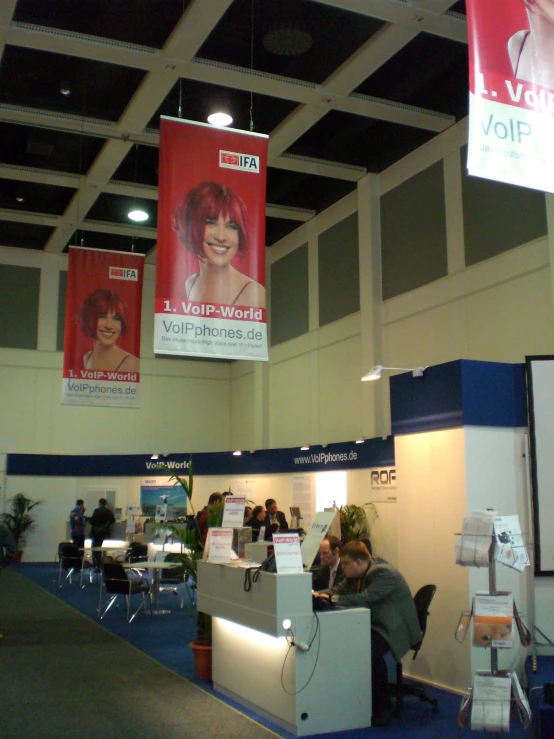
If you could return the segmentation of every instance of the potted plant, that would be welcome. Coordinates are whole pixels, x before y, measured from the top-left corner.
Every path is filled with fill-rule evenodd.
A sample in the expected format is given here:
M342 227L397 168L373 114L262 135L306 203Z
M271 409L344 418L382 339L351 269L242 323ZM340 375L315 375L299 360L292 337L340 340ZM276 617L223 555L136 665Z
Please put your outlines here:
M15 540L17 548L17 552L14 561L20 563L22 554L27 542L27 538L29 534L36 526L36 517L30 513L32 509L41 504L43 501L34 501L27 497L22 492L9 499L10 509L7 513L2 514L2 522L11 532Z
M341 536L343 543L361 539L370 539L371 527L372 523L377 517L377 511L373 503L367 503L363 506L359 506L354 504L345 504L339 508L341 528ZM371 513L371 521L368 515L368 508Z
M203 558L204 544L198 524L195 517L196 527L183 530L169 525L168 529L172 532L173 540L182 543L182 550L178 558L184 569L185 577L194 583L192 587L196 587L197 577L197 561ZM190 645L193 652L198 678L211 681L212 669L212 617L208 614L197 612L196 638ZM170 480L181 486L187 497L194 516L194 509L192 505L193 477L192 460L190 461L188 480L170 471ZM223 514L223 502L206 507L206 522L208 527L221 526Z

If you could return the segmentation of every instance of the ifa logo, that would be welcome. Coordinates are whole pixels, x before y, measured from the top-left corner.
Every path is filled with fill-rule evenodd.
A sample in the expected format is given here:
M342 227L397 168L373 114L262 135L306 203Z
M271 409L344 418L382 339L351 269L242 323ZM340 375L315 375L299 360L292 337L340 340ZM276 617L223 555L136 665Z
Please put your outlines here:
M131 281L138 281L138 270L136 269L111 266L109 268L109 279Z
M219 150L219 166L222 168L226 168L244 171L258 174L260 173L259 158L260 157L251 155Z

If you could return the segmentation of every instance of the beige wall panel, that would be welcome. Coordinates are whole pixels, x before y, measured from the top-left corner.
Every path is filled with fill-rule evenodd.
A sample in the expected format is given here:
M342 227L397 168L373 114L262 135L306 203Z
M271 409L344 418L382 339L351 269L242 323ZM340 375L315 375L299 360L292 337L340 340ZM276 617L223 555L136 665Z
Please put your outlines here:
M465 308L463 301L436 306L437 307L385 326L383 332L384 355L379 362L384 365L403 367L428 366L466 357L467 347Z
M156 415L151 422L152 440L156 447L152 452L171 453L186 451L222 451L230 448L230 381L214 381L198 379L163 377L155 377L153 392L153 404Z
M254 449L255 427L255 376L253 372L234 377L231 382L231 435L233 449Z
M270 447L275 448L317 443L319 442L310 438L310 388L311 384L310 369L310 354L307 353L272 366L270 370L270 406L271 410L270 429Z
M467 358L494 361L511 362L523 362L526 355L539 354L548 354L554 352L554 325L552 319L552 312L550 278L550 270L545 268L470 296L466 300L468 351Z
M459 531L462 519L466 512L466 486L464 433L462 429L406 435L395 438L397 484L398 554L397 567L405 577L414 593L424 584L433 583L438 587L431 607L424 647L415 662L405 661L405 668L414 675L454 689L464 690L469 683L469 645L456 642L453 636L461 611L467 608L469 600L469 580L467 570L455 565L454 553L455 533Z
M357 439L362 435L362 384L360 380L362 374L360 341L359 336L319 349L319 403L320 437L323 443Z
M24 367L0 366L0 407L2 411L2 438L7 440L9 448L1 451L16 452L35 452L36 446L36 413L37 391L37 376L38 372L35 368Z

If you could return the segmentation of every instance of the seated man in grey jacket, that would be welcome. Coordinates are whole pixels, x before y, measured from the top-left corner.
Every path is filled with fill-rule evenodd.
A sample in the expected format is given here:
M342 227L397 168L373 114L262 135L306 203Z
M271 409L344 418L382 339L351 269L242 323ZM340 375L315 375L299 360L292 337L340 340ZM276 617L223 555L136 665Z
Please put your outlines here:
M341 607L366 607L371 609L372 671L373 725L385 725L391 719L391 701L388 683L388 675L384 656L390 649L396 660L400 660L422 637L418 617L410 590L403 576L389 563L374 561L363 543L355 541L342 546L341 563L346 578L335 587L321 592L320 597L329 597Z

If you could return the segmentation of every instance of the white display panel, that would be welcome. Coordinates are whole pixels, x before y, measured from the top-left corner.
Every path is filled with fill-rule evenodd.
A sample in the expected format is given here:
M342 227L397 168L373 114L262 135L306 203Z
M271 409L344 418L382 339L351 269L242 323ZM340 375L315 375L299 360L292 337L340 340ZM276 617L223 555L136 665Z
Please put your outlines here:
M531 456L532 468L534 532L535 546L535 573L554 575L554 356L527 357L529 409L531 436Z

